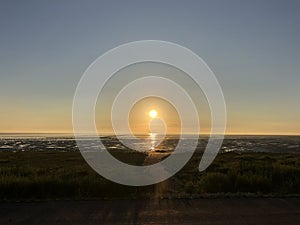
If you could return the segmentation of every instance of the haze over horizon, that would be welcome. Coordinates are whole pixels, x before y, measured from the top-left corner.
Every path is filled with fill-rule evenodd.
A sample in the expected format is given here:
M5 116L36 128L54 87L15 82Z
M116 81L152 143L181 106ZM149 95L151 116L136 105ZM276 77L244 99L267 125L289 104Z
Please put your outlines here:
M299 12L300 2L295 0L283 1L241 1L233 0L227 1L214 0L210 1L184 1L180 2L168 1L60 1L60 3L32 1L21 2L5 1L0 4L0 25L1 29L0 42L0 100L1 104L0 115L0 133L72 133L72 101L77 84L85 70L95 59L110 49L122 44L139 40L162 40L177 43L188 48L200 56L214 72L223 90L227 106L228 119L227 134L287 134L300 135L300 106L299 102L300 90L299 86L300 82L300 16ZM209 121L201 124L204 134L209 131ZM176 122L170 120L171 125Z

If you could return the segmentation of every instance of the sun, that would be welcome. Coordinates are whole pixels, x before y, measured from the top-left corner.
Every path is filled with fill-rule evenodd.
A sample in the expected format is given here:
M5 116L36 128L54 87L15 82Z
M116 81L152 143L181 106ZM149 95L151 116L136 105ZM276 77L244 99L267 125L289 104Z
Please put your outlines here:
M152 109L149 113L149 116L152 118L156 118L157 116L157 111L153 109L153 111Z

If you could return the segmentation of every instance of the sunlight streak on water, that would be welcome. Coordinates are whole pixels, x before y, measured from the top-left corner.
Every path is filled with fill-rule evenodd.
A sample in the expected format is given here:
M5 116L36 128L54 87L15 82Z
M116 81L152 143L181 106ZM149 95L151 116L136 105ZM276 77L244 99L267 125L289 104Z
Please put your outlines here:
M226 136L221 149L220 152L229 152L233 151L246 152L264 152L287 153L300 153L300 136ZM69 151L78 151L76 142L72 136L57 136L53 135L45 136L37 135L25 136L24 134L16 135L0 135L0 151L62 151L60 152ZM150 133L139 137L145 140L144 144L149 146L149 141L151 147L148 151L174 151L178 141L178 136L172 135L163 136L156 133ZM128 150L128 148L120 143L116 136L101 136L100 138L106 147L110 150L117 149ZM201 151L205 149L208 137L206 136L200 136L197 149ZM143 142L138 142L125 135L120 138L128 139L133 145L136 145L137 149L143 149ZM89 144L91 148L95 149L98 147L94 139L86 136L82 139L90 140ZM188 147L190 142L189 138L182 139L184 146Z

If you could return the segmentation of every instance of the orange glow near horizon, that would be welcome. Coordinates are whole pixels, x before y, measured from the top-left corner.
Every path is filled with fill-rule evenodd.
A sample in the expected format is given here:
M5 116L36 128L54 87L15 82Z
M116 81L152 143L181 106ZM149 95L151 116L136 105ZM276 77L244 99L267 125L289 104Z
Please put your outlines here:
M62 101L60 104L54 105L54 103L48 105L48 107L42 107L38 109L32 110L32 105L25 105L22 109L6 107L1 109L0 118L0 133L58 133L72 134L72 115L70 109L72 105ZM288 120L286 117L282 118L282 123L277 117L272 118L258 112L243 112L229 111L228 116L227 135L300 135L300 123L299 118L292 118L293 121ZM151 98L138 103L131 111L129 121L131 129L137 133L148 133L149 112L154 109L158 112L160 117L167 121L168 129L169 134L180 132L180 120L174 108L162 100ZM96 122L103 125L103 129L97 131L101 134L114 134L110 122L110 112L96 111ZM206 117L200 122L201 130L200 134L209 134L210 130L210 118ZM198 117L203 119L203 113ZM277 119L276 124L272 121ZM105 110L108 107L104 106Z

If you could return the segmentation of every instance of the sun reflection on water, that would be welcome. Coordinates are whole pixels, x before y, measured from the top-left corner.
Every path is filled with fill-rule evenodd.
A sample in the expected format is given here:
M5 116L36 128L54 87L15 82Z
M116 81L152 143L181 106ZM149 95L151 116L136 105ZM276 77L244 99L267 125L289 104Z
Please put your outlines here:
M151 146L151 150L154 151L156 146L156 138L157 134L155 133L150 133Z

